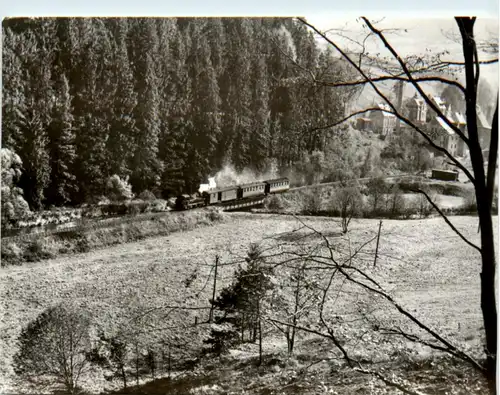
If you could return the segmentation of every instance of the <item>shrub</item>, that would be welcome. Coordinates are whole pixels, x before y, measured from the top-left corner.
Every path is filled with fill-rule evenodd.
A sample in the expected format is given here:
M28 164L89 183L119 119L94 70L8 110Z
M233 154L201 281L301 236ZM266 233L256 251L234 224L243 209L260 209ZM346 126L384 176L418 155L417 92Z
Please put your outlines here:
M279 195L270 195L272 196L266 198L264 204L266 209L272 211L281 211L284 209L285 205L283 201L283 197Z
M386 195L388 191L389 187L385 181L382 177L378 177L370 180L366 185L365 193L368 197L368 202L370 210L373 215L377 215L382 212L385 206L386 200Z
M35 262L43 259L47 259L53 256L45 247L44 240L36 238L38 239L31 240L28 245L23 254L24 260L31 262Z
M154 200L151 204L151 211L154 212L162 212L167 210L167 201L160 199L156 199L158 200Z
M14 242L9 242L2 246L1 251L1 261L3 267L10 263L17 263L22 260L23 252L21 248Z
M417 213L418 214L420 218L427 218L434 210L434 208L423 194L419 194L419 195L415 202L416 203ZM433 202L436 202L436 197L434 193L429 196Z
M313 191L303 196L303 208L302 210L304 214L314 215L315 214L319 213L322 209L322 200L318 193Z
M46 381L47 386L54 383L63 385L69 394L75 394L79 392L78 381L81 375L89 365L87 354L90 350L91 343L90 338L90 320L88 316L79 312L74 308L62 305L58 305L47 309L23 329L19 337L19 350L14 357L14 370L17 375L29 381L35 378Z
M337 190L333 198L332 203L332 208L334 212L339 214L342 220L342 230L345 234L348 230L348 227L352 218L360 214L362 210L362 196L360 190L357 186L352 187L347 187Z
M223 220L224 218L224 213L218 210L208 210L207 217L211 222L218 222Z
M418 201L410 198L410 199L403 197L403 199L402 203L400 207L400 214L403 219L409 219L419 214L419 206Z
M404 206L405 204L403 195L402 191L396 183L392 187L388 196L386 204L386 210L388 214L391 218L396 218L403 214L404 210Z
M152 201L156 199L156 197L151 191L147 190L145 190L139 194L138 198L144 201Z
M478 212L477 211L477 205L475 193L473 190L471 190L461 195L463 196L465 201L462 207L462 210L468 213Z
M218 356L225 354L233 347L239 343L239 334L237 330L234 326L229 324L223 325L212 325L211 333L209 338L203 342L209 346L204 351L205 354L212 353Z
M23 197L22 189L18 188L16 185L21 176L21 172L22 162L19 156L9 149L1 148L1 224L3 229L9 226L16 226L18 221L27 217L31 214L28 203Z
M128 177L122 179L116 174L108 178L106 187L107 189L107 195L111 200L116 201L122 201L131 199L133 196L131 186L128 181Z
M131 202L126 205L126 213L132 215L136 215L147 212L150 205L148 202L145 202L141 200L136 200Z
M448 183L444 185L443 186L442 194L452 196L463 196L464 194L464 188L459 184L454 184Z

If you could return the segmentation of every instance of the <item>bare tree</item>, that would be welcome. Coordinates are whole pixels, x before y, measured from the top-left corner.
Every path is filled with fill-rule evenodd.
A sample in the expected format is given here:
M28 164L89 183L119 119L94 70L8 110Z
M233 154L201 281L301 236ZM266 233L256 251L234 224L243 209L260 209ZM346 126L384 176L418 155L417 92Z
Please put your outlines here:
M267 319L276 326L289 327L301 332L318 336L330 340L336 348L336 358L344 359L346 365L362 374L370 375L407 394L422 394L415 383L411 383L396 375L390 377L375 366L367 368L373 356L365 353L390 355L404 347L395 337L445 353L469 364L483 374L487 369L471 355L422 320L411 310L398 301L384 286L384 279L379 277L379 264L387 264L389 257L379 251L380 245L381 222L377 230L365 240L353 245L348 235L339 233L329 237L298 219L308 231L307 238L319 241L305 246L296 244L281 255L284 259L277 264L283 266L305 261L309 267L320 273L323 280L317 287L320 292L319 301L316 302L317 320L309 319L307 324L280 318L278 311ZM383 344L386 349L380 350Z
M356 186L344 186L335 192L333 199L332 205L334 210L340 214L342 227L342 232L347 233L349 225L353 217L357 215L360 211L362 207L362 197L359 188Z
M266 313L273 317L280 316L289 325L277 325L272 320L268 320L277 330L283 334L287 342L287 350L289 355L293 354L295 344L298 332L297 327L303 321L311 316L319 300L321 293L318 286L320 274L315 269L309 270L306 260L297 263L293 262L289 267L282 266L279 272L279 279L281 286L275 288L272 300L273 307Z
M59 305L48 309L41 314L23 330L19 338L20 346L19 352L14 356L14 367L16 374L27 380L42 379L48 383L62 384L71 395L80 392L78 385L81 376L90 365L88 355L91 345L89 332L90 328L90 321L87 315L67 306Z
M480 143L478 124L477 96L481 65L499 62L497 58L479 59L482 42L479 46L474 34L475 17L459 17L455 18L460 34L463 56L463 61L445 59L446 51L431 57L416 55L403 58L390 43L384 30L378 29L372 21L364 17L361 19L372 37L377 38L390 54L390 59L375 59L364 55L364 49L357 55L351 55L325 34L302 18L298 19L326 41L359 74L359 79L351 81L326 81L319 79L309 71L305 70L315 83L332 87L359 86L370 86L386 106L386 111L394 115L416 133L423 137L430 147L445 157L451 164L464 173L474 187L481 234L481 245L477 246L466 239L440 211L438 211L452 228L465 241L481 254L482 268L480 275L481 281L481 303L486 339L486 362L485 371L493 392L495 387L497 336L497 316L495 294L495 275L496 263L494 251L494 237L491 211L493 197L498 145L498 94L493 118L487 172L484 168L485 160ZM385 81L401 81L413 87L433 114L456 134L464 144L470 155L472 170L467 168L424 127L410 120L382 89L378 83ZM431 99L423 89L427 82L439 83L453 86L459 89L465 100L466 106L466 132L457 127L453 122ZM333 124L318 126L316 130L333 127L357 115L372 111L382 111L382 109L374 107L352 112ZM444 74L450 68L463 74L463 83ZM375 69L384 71L382 75L373 73ZM496 47L487 46L494 49L488 52L496 54Z

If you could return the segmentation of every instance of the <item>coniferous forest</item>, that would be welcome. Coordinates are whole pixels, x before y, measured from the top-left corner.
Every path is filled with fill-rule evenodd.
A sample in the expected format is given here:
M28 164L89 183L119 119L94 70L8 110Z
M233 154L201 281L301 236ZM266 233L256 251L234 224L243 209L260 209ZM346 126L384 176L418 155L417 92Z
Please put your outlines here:
M327 79L345 78L348 68L326 50L322 50L304 26L288 18L16 18L3 21L3 76L2 145L20 156L22 163L22 174L19 184L30 207L36 211L50 206L74 205L93 201L104 194L107 180L112 174L128 179L135 194L148 191L163 197L196 191L200 183L228 162L239 170L265 171L272 163L281 170L293 167L306 155L325 149L325 132L309 132L316 126L330 123L342 117L352 91L314 86L307 76L307 69Z

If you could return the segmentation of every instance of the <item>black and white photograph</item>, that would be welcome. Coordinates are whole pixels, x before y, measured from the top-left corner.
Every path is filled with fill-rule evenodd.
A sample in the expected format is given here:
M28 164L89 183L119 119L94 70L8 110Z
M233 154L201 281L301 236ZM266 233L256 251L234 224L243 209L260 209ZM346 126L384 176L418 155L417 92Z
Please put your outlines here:
M409 12L399 17L393 14L361 17L314 13L308 16L152 17L7 17L2 23L0 349L0 393L7 395L102 395L343 394L478 395L497 393L497 302L496 265L498 249L498 16L414 16Z

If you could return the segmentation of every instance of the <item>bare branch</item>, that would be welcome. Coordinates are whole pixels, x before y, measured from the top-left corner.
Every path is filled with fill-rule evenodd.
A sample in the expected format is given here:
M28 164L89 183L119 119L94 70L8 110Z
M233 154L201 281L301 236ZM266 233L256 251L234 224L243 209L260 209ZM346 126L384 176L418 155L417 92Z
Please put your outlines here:
M320 332L316 330L292 324L269 318L266 320L273 322L300 330L310 333L315 334L333 341L335 345L342 353L344 358L350 367L359 372L365 374L373 376L381 380L387 385L394 387L406 394L413 395L426 395L423 393L418 391L414 391L394 381L389 379L381 374L381 373L365 369L361 365L359 361L355 360L349 356L347 352L338 341L334 336L332 339L331 333L327 334ZM357 367L352 364L355 363Z
M384 76L372 77L369 79L373 82L392 81L402 81L410 83L417 82L438 82L455 86L461 91L465 94L465 88L457 81L437 76L432 76L414 77L412 81L408 78L397 76L390 75L388 76ZM330 87L339 87L350 86L365 85L369 82L365 80L354 81L338 82L334 82L322 81L314 80L315 83Z
M465 353L458 349L447 340L441 336L439 334L419 320L412 314L406 310L389 295L385 291L373 288L373 287L355 279L346 272L344 268L338 267L338 271L348 278L348 280L372 292L381 296L388 301L403 315L410 319L415 324L451 350L461 356L462 359L467 361L477 369L482 372L484 372L484 368L480 365L475 360Z
M469 245L474 248L480 253L481 253L481 248L476 245L463 236L461 232L451 223L447 217L432 200L428 195L427 193L420 189L412 190L413 191L424 195L428 201L433 207L440 215L445 221L452 230L464 241Z
M414 391L409 389L398 383L394 382L394 381L389 379L378 372L367 370L360 368L355 369L355 370L360 372L361 373L374 376L381 380L382 381L387 385L394 387L406 394L413 395L423 395L425 394L419 391Z
M386 39L382 31L374 27L366 17L363 17L364 22L366 23L370 30L377 34L386 47L398 62L412 84L432 110L435 111L439 118L441 118L468 146L469 141L463 132L451 122L433 102L428 97L414 78L404 62L399 55ZM465 93L465 89L461 91Z
M393 114L397 116L401 120L422 135L431 146L441 152L446 156L461 169L471 182L475 185L475 179L468 169L464 166L445 149L439 146L420 128L408 119L398 112L394 105L380 90L365 72L334 42L328 38L325 34L320 31L314 26L310 24L302 18L297 19L317 33L338 51L361 75L375 91L388 105L391 109ZM429 100L419 85L415 83L425 100ZM466 144L468 140L459 129L458 131L465 139ZM457 128L453 125L453 130ZM411 74L407 77L411 78ZM351 117L347 117L348 120Z
M458 358L462 359L462 356L454 351L446 347L441 346L422 339L415 335L410 333L404 332L399 326L397 329L389 328L378 328L382 332L386 332L389 334L399 335L413 342L421 344L429 347L433 349L445 352L450 354Z
M479 59L477 62L478 64L483 65L498 63L499 59L497 58L493 58L495 59L484 60L480 61ZM443 61L443 64L453 66L465 66L465 62L447 61Z

